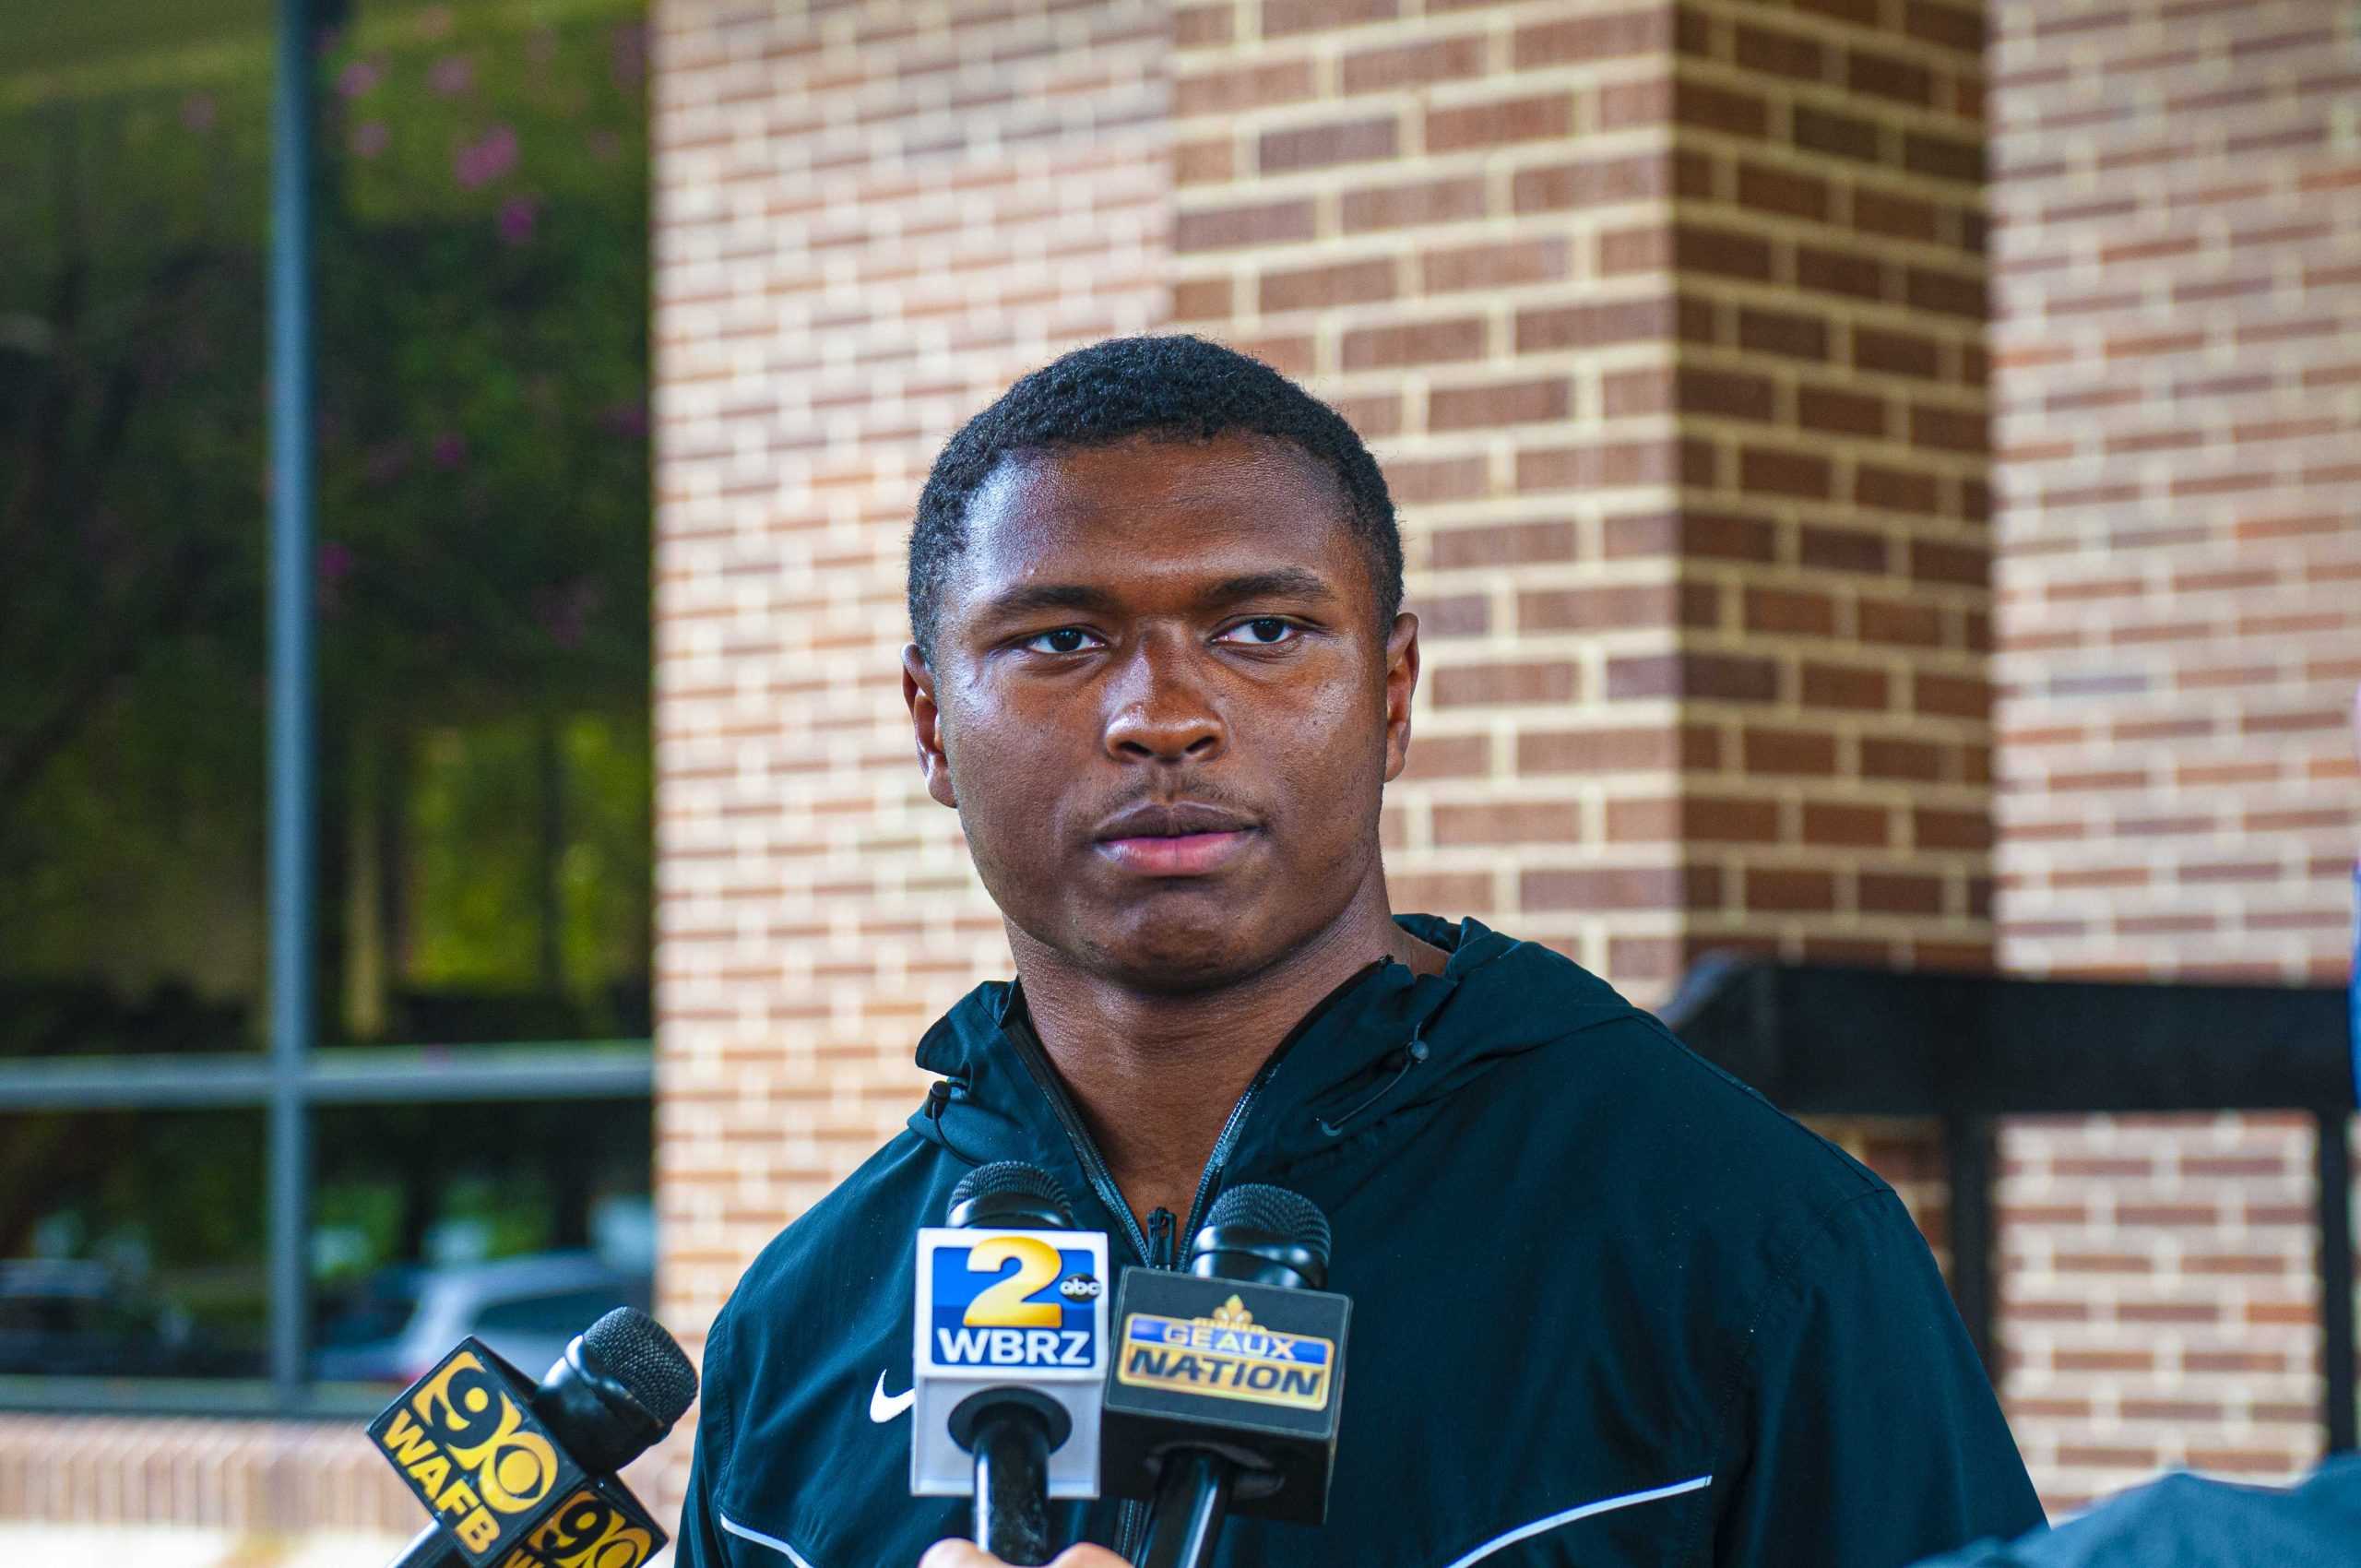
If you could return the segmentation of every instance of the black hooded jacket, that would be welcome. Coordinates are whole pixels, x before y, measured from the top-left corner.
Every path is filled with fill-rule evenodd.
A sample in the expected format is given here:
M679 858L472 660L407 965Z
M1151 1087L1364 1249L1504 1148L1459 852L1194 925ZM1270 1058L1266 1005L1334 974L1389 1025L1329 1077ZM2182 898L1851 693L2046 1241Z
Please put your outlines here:
M1146 1236L1118 1193L1008 984L981 985L927 1033L917 1060L948 1082L900 1134L759 1254L712 1327L677 1568L910 1568L934 1540L970 1530L967 1503L908 1493L913 1231L941 1222L953 1186L975 1164L1014 1158L1046 1168L1075 1200L1077 1224L1109 1233L1115 1265L1171 1262L1222 1187L1249 1180L1294 1188L1325 1210L1335 1233L1330 1289L1353 1298L1352 1342L1328 1523L1319 1528L1233 1518L1221 1539L1220 1568L1671 1568L1707 1564L1880 1568L2040 1525L2043 1515L1996 1402L1920 1234L1882 1181L1696 1055L1596 977L1548 950L1465 922L1404 915L1401 925L1452 955L1439 978L1374 962L1299 1024L1228 1117L1190 1215ZM1056 1506L1062 1538L1136 1550L1141 1510L1107 1499Z

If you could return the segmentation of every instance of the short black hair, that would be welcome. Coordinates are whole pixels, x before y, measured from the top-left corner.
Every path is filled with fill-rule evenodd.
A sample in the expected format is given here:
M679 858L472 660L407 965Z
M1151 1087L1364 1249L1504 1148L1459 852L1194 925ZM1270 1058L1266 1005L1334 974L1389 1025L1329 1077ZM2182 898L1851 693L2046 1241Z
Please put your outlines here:
M1382 471L1358 434L1340 414L1273 367L1231 348L1189 334L1114 337L1073 351L1022 377L953 435L938 456L920 494L909 540L908 600L913 636L923 656L931 658L936 610L943 582L967 548L967 514L972 497L1005 458L1036 451L1111 445L1133 436L1204 441L1229 432L1249 432L1289 441L1336 475L1346 501L1346 521L1370 558L1382 639L1403 601L1403 556L1394 507Z

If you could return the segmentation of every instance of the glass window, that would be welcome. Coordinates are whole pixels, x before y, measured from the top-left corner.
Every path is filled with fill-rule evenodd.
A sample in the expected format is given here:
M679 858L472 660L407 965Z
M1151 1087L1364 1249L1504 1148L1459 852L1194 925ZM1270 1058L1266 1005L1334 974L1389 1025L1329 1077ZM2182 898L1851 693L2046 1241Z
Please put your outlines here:
M0 1377L252 1377L262 1371L264 1324L262 1118L252 1111L92 1112L0 1114Z
M12 8L0 65L0 1055L222 1051L258 1044L265 953L262 498L268 97L267 0L206 0L188 7L220 47L199 50L182 10L102 0L88 6Z
M537 1377L574 1336L615 1305L649 1307L656 1254L651 1189L652 1121L645 1100L337 1108L319 1112L314 1189L314 1376L329 1382L407 1383L463 1336L474 1335Z
M172 1073L240 1071L267 1041L268 175L277 7L270 0L96 0L11 19L0 69L0 1378L257 1378L267 1368L264 1080L239 1078L222 1110L157 1111L86 1108L12 1111L9 1096L77 1056L141 1054ZM458 6L425 0L342 0L317 42L315 644L318 662L315 1042L367 1049L644 1039L650 1030L651 899L645 0ZM471 1332L534 1371L607 1306L647 1301L654 1253L647 1099L452 1104L454 1052L387 1053L388 1069L416 1073L416 1103L306 1108L314 1167L306 1176L309 1375L334 1384L397 1380Z

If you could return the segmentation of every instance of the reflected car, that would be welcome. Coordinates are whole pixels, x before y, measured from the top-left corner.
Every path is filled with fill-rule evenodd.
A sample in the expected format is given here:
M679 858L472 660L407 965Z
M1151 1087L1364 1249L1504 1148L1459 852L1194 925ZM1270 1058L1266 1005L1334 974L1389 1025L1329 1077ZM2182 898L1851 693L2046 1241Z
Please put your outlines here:
M0 1373L69 1376L155 1376L198 1375L215 1371L196 1342L188 1314L128 1285L117 1271L96 1260L0 1260Z
M535 1381L561 1356L569 1341L607 1312L623 1304L647 1311L653 1294L649 1273L616 1268L587 1251L530 1254L481 1263L383 1269L350 1296L333 1304L317 1331L312 1360L313 1376L319 1381L406 1385L421 1377L463 1337L474 1336Z

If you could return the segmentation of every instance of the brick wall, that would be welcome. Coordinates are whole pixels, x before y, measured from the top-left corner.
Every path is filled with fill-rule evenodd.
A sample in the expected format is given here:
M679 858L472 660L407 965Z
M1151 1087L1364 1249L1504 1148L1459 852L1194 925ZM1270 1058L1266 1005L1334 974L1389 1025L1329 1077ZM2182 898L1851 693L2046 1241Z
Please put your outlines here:
M910 1054L925 1024L979 980L1008 971L1003 928L964 856L955 817L924 796L898 691L905 535L919 488L942 440L1013 379L1072 345L1154 326L1169 308L1168 17L1145 0L1055 5L850 3L740 6L671 0L654 15L658 935L658 1203L665 1241L661 1313L691 1348L752 1253L897 1127L923 1088Z
M1977 13L1929 4L1886 26L1876 5L1817 4L1774 18L1748 5L1300 6L1185 6L1175 15L1175 321L1255 351L1329 397L1372 443L1395 491L1429 659L1409 774L1388 796L1389 860L1396 906L1476 913L1560 948L1643 999L1661 995L1698 950L1726 944L1886 964L1988 962L1986 540Z
M2000 957L2011 969L2061 974L2342 982L2349 962L2356 773L2343 719L2361 667L2361 12L2316 1L1997 0L1991 56L2000 771L1998 801ZM2308 1217L2312 1143L2308 1123L2225 1119L2021 1123L2005 1136L2002 1196L2011 1407L2044 1491L2066 1503L2179 1463L2269 1479L2302 1467L2318 1449L2317 1303Z

